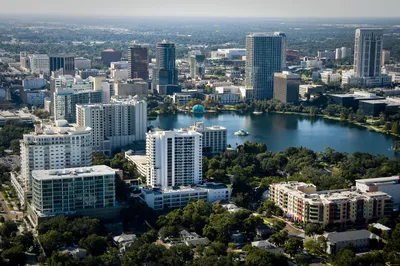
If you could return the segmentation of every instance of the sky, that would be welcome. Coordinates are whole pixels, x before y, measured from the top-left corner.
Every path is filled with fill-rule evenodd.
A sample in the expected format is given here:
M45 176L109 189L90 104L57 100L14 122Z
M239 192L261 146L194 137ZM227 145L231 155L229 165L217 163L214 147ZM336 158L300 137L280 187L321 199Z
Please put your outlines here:
M296 0L193 0L75 0L41 0L37 1L31 0L0 0L0 13L15 14L73 14L80 15L84 14L93 15L120 16L180 16L215 17L331 17L400 17L399 13L400 7L400 0Z

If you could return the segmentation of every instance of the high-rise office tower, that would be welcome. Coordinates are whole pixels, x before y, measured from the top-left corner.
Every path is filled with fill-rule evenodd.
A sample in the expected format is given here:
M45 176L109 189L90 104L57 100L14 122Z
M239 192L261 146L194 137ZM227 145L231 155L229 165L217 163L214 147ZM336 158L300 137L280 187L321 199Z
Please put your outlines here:
M140 45L135 45L133 46L128 48L128 78L131 79L142 78L140 79L146 80L149 78L148 63L149 65L148 54L148 48L139 46Z
M283 33L253 33L246 36L246 87L254 89L254 93L255 99L261 100L270 99L273 97L274 72L282 72L282 65L283 58L282 54L284 45L285 47L286 38Z
M354 70L355 76L359 78L372 77L376 77L381 76L382 55L383 43L383 29L375 28L365 28L363 29L357 29L355 33L355 39L354 62Z
M284 103L294 103L298 102L299 98L299 96L300 76L298 74L294 74L287 71L283 71L282 73L274 73L274 99L276 99Z
M288 48L287 39L287 37L285 33L281 32L275 32L274 35L277 35L281 37L282 39L282 60L281 64L282 66L282 70L285 70L286 68L286 56L287 58L286 52Z
M77 105L77 126L90 127L92 130L92 136L93 151L98 152L102 152L110 156L113 150L119 149L131 144L132 142L146 139L147 125L147 102L136 97L135 97L133 98L128 98L119 102L115 102L108 104L97 104Z
M75 60L74 56L70 55L50 55L49 58L50 74L54 71L59 71L61 68L63 71L63 75L70 75L75 76Z
M175 85L178 83L177 76L175 52L175 44L168 42L164 40L163 42L157 44L156 53L156 64L153 70L153 89L157 89L157 85Z
M164 188L174 186L186 186L200 183L202 179L202 134L194 131L182 130L176 130L172 131L157 131L146 133L146 152L148 168L147 180L147 184L151 186Z

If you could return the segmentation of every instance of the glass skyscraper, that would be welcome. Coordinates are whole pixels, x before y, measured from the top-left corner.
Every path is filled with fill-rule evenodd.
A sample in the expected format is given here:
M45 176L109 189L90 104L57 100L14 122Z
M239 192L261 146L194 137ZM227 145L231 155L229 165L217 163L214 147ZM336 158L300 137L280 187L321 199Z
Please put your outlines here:
M252 33L246 36L246 87L254 89L254 95L255 99L260 100L270 99L273 98L274 74L276 72L281 72L284 65L283 61L284 59L283 52L286 46L286 34L279 32L277 33Z

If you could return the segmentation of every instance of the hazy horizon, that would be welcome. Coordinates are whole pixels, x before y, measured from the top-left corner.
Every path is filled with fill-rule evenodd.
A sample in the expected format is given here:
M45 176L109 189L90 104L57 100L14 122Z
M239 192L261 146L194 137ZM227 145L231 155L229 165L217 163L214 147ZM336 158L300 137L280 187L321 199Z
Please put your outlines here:
M152 0L150 6L147 2L141 1L117 0L112 1L98 0L93 4L87 1L69 0L67 5L59 3L53 0L40 0L40 2L25 0L18 1L8 1L2 5L0 13L10 15L55 15L80 16L133 17L193 17L232 18L239 17L248 18L252 17L257 18L348 18L399 18L398 11L400 7L400 1L396 0L384 0L380 1L360 0L338 0L334 2L330 1L311 0L274 2L262 0L254 0L244 1L240 0L220 1L203 0L200 5L195 5L191 2L180 0L172 0L168 1Z

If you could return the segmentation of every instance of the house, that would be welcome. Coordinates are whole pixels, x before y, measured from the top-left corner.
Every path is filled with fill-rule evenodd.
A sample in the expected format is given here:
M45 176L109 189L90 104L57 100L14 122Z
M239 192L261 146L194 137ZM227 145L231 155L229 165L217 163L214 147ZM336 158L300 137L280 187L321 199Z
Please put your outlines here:
M234 231L236 232L231 233L231 241L236 244L239 248L243 245L245 241L243 240L245 240L243 234L238 231Z
M339 250L344 248L350 244L359 252L363 252L367 251L371 249L376 249L382 246L381 242L382 242L380 237L372 233L367 230L357 230L337 233L339 232L330 233L326 235L327 243L327 253L331 255L336 255Z
M256 229L256 235L260 237L263 237L264 236L273 234L274 232L273 228L272 228L265 224L263 224L259 226Z
M231 203L226 203L228 204L221 204L221 206L229 212L234 213L240 210L241 208L237 206L236 205Z
M251 242L251 245L254 247L261 249L266 250L273 253L278 254L283 254L284 252L282 248L278 248L273 244L271 243L267 240L263 240L259 241Z
M71 247L66 247L59 249L59 252L63 254L68 254L72 256L73 258L78 259L85 259L87 256L87 252L85 249L81 248L78 246L69 246Z
M197 234L198 233L192 232L188 232L187 230L183 230L179 232L180 236L185 244L188 246L192 246L196 247L199 245L208 245L210 242L208 238L202 237Z
M372 223L371 226L376 229L381 230L382 232L386 231L390 232L391 230L392 229L382 224L378 223Z
M117 245L120 249L121 252L124 252L129 250L132 244L136 238L136 235L134 234L128 234L122 233L121 235L113 237L113 241L115 245Z

